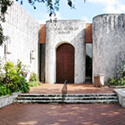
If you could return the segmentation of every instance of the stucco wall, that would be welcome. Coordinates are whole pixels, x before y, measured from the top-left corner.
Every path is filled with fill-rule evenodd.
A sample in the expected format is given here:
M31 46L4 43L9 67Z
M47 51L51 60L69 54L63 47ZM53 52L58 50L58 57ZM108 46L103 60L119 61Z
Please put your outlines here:
M9 41L10 45L9 46L11 54L7 54L6 56L6 60L9 60L15 63L18 60L16 59L20 59L23 63L23 64L31 66L30 67L30 71L33 72L38 73L38 41L39 27L39 23L28 14L17 2L13 2L15 3L10 7L9 6L8 11L6 15L6 22L2 24L4 31L4 35L8 36L10 37ZM0 45L0 56L5 58L4 49L4 43L1 47ZM33 49L35 52L35 59L31 61L30 58L30 54Z
M56 48L63 43L69 43L73 45L75 49L75 75L74 73L75 78L74 79L75 83L83 83L85 80L85 41L84 34L85 25L84 21L76 20L58 20L56 23L54 22L47 21L46 26L46 54L45 71L45 79L47 83L52 83L52 84L56 82Z
M123 14L103 14L105 15L100 15L94 18L93 21L93 76L96 74L104 74L105 78L105 81L109 79L108 78L112 77L116 77L117 68L121 65L121 60L125 59L125 21L125 15Z

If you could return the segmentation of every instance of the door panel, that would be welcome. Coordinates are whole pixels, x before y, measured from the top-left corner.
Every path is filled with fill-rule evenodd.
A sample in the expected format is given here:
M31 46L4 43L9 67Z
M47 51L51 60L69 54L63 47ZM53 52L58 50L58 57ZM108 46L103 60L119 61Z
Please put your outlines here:
M66 79L68 82L69 83L74 83L74 47L72 45L68 44L63 44L57 48L56 55L56 82L59 83L63 83Z

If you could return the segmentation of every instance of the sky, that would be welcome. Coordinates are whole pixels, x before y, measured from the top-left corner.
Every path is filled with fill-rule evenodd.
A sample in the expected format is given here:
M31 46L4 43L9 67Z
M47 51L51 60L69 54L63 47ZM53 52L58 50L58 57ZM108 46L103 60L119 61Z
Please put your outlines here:
M85 20L86 23L91 23L93 18L94 17L100 14L109 13L125 13L125 0L86 0L85 4L84 1L85 0L73 0L73 1L75 5L75 9L71 9L67 4L67 0L60 0L60 7L59 11L56 12L56 15L57 19L66 19L71 20L75 19L81 20ZM23 5L22 5L25 10L34 18L40 22L38 23L42 23L41 24L45 23L45 21L50 19L49 15L49 11L47 9L46 5L43 3L35 3L36 9L35 11L32 6L26 1L28 0L23 0Z

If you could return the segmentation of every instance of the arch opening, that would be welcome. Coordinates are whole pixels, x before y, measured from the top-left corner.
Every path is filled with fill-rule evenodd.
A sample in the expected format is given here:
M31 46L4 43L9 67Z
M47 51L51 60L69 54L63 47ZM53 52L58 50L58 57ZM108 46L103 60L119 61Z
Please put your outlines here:
M65 43L61 44L61 45L57 47L56 52L56 83L64 83L64 82L66 79L68 83L74 83L74 57L75 51L74 47L70 44L66 43Z

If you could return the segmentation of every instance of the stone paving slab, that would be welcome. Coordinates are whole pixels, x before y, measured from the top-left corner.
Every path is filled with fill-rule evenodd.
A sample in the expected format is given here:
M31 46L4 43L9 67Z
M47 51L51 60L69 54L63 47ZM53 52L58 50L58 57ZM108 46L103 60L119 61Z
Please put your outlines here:
M67 89L68 87L68 93L76 93L74 94L79 93L113 93L114 91L114 89L112 88L107 87L109 86L100 87L96 87L92 84L87 83L89 84L82 83L84 84L68 84ZM41 84L41 86L35 87L30 87L30 92L28 93L33 93L46 94L44 93L48 94L61 93L62 91L63 84Z
M77 104L67 105L56 105L34 104L14 104L0 109L0 125L125 125L125 109L121 108L118 104L83 104L75 105Z

